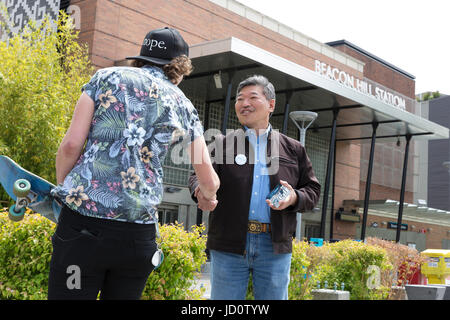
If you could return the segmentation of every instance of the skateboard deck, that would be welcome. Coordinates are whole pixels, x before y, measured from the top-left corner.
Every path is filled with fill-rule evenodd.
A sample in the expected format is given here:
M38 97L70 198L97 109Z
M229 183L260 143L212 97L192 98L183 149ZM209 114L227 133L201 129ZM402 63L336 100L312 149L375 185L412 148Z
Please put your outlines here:
M61 209L61 204L49 193L55 186L42 178L24 169L7 156L0 155L0 183L6 192L16 203L9 210L11 220L17 221L21 219L26 207L50 220L57 223Z

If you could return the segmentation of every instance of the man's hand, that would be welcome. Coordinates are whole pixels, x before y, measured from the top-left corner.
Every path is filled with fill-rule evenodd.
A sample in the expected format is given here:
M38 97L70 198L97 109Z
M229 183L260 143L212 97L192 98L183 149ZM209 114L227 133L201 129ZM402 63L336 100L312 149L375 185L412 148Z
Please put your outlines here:
M274 207L270 200L266 200L266 202L272 209L277 210L282 210L288 207L297 203L298 199L298 197L296 193L289 183L285 182L287 181L280 180L280 183L284 186L288 188L290 192L288 196L285 200L279 202L279 206L278 208Z
M215 196L211 199L207 199L203 194L201 191L199 186L197 186L194 192L194 196L197 198L198 202L198 208L199 208L204 211L212 211L216 208L218 201L217 201Z

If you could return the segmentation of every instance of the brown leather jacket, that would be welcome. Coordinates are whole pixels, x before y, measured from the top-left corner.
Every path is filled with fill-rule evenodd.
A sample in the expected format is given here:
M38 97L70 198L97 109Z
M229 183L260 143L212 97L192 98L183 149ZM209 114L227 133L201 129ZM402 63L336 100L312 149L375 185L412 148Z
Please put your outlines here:
M251 148L243 130L239 129L225 136L221 135L215 137L214 148L211 153L214 168L220 179L220 187L217 193L218 206L209 215L209 225L207 243L207 248L214 250L229 252L243 255L245 250L250 201L253 179L253 148ZM321 187L315 175L310 161L303 146L297 141L282 134L272 129L268 137L267 150L270 187L271 191L281 180L287 181L297 193L298 199L297 204L280 211L271 209L271 231L274 253L292 253L292 241L296 226L296 212L302 212L313 209L319 199ZM192 174L189 179L189 187L193 200L197 201L193 194L198 184L196 176ZM246 158L245 164L236 164L235 157L239 154L245 154Z

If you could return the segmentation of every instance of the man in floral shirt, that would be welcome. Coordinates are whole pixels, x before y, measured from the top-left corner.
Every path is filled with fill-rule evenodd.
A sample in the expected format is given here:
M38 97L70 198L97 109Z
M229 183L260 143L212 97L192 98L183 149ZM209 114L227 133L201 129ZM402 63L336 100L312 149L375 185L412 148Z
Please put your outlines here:
M203 135L203 129L196 110L176 86L169 82L160 68L146 66L141 68L110 68L99 70L87 85L83 87L84 92L96 103L85 150L63 182L54 191L69 208L87 216L137 223L154 223L158 205L162 198L162 164L171 143L178 132L187 133L191 141Z
M193 163L194 170L203 177L203 189L213 201L220 181L212 168L203 135L203 128L194 107L177 86L184 76L191 72L192 68L188 55L188 46L177 30L166 28L151 31L146 36L139 56L130 58L140 62L140 67L112 67L99 70L83 88L83 92L75 108L71 125L59 148L56 160L57 179L58 185L52 192L64 204L58 223L57 229L52 239L54 248L50 270L49 299L70 298L95 299L100 291L103 299L138 299L153 268L151 260L156 250L155 238L157 219L157 208L163 197L163 173L162 164L170 146L183 140L188 142L191 157L200 160ZM67 267L77 265L81 271L80 283L68 286Z

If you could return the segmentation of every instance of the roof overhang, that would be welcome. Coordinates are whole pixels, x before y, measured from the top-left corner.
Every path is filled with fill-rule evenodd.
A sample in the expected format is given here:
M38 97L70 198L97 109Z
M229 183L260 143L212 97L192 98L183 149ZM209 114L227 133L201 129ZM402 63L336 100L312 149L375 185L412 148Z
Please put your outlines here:
M407 203L403 203L403 212L402 219L438 225L450 226L450 211L442 210L421 205ZM395 200L384 199L382 200L369 200L368 209L369 207L368 213L371 214L397 219L400 202ZM344 206L357 207L360 209L360 213L362 212L362 208L364 204L364 200L344 200L343 204Z
M373 97L354 90L300 65L234 37L226 39L210 41L190 46L190 54L194 67L194 72L181 83L180 87L196 97L200 97L209 102L217 102L224 101L229 80L231 79L232 90L236 90L238 83L246 77L253 74L261 74L267 77L274 85L277 92L277 101L274 116L280 115L284 113L286 101L289 101L290 111L306 110L320 113L312 128L328 131L333 119L333 108L341 108L337 120L336 139L353 139L370 138L372 134L372 122L377 121L379 125L377 131L377 141L396 141L397 137L412 134L418 139L449 139L449 129L409 112L395 107ZM213 75L220 72L223 86L220 90L216 88Z

